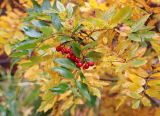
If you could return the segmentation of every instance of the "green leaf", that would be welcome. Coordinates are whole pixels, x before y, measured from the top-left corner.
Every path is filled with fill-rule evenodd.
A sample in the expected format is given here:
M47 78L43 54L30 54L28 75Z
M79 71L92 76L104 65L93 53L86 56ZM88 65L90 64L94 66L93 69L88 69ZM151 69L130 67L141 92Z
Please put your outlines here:
M91 97L88 90L87 85L79 81L76 81L76 84L80 91L80 92L83 96L85 98L89 101L91 101Z
M35 63L30 61L28 62L27 62L20 64L22 67L30 67L34 65L35 65Z
M42 27L41 30L42 31L44 36L47 37L51 36L53 32L52 28L48 26L44 26L46 27Z
M28 40L21 42L16 48L16 50L25 50L34 48L36 45L36 40Z
M51 7L50 1L48 0L43 0L42 6L42 10L49 10Z
M26 35L28 35L30 37L35 37L36 38L41 37L41 33L31 28L32 27L23 26L22 29Z
M69 86L67 83L62 83L57 86L50 89L51 91L57 94L61 94L67 91L67 89L68 91L70 87Z
M66 78L70 79L74 78L74 75L67 69L63 67L54 67L53 70L59 73Z
M96 103L97 97L92 95L91 96L91 101L88 101L87 104L92 107L96 105Z
M37 12L41 12L41 7L36 0L32 0L33 5L34 7L34 11Z
M77 55L75 56L80 57L80 52L81 52L80 48L80 44L75 42L71 44L72 48L71 48L73 51L74 55Z
M46 22L39 20L32 20L32 24L36 27L41 28L45 26L49 26L48 25Z
M29 59L36 64L37 63L41 63L39 62L43 61L43 58L40 56L33 56Z
M53 47L50 45L42 45L40 48L40 50L45 50Z
M137 21L131 28L131 32L136 32L140 30L141 30L141 29L144 25L145 21L146 22L150 15L147 15Z
M26 105L31 105L34 101L36 98L37 96L38 98L39 92L39 88L37 87L35 87L35 89L31 91L30 90L30 94L29 92L28 94L23 101L23 104Z
M131 66L135 67L139 67L144 65L148 62L147 61L143 59L137 58L138 59L133 59L135 60L131 61Z
M86 79L83 73L81 72L83 71L79 71L80 77L82 81Z
M84 27L82 24L78 24L75 28L72 33L74 34L75 33Z
M54 14L56 13L52 14L51 15L51 20L53 25L58 32L62 27L62 25L59 17L58 14Z
M71 18L73 13L73 9L74 5L72 3L68 3L66 7L67 11L67 17L70 18Z
M155 33L154 31L142 31L138 33L140 34L139 35L142 37L140 38L149 39L151 38L152 39L154 37Z
M73 40L69 37L65 36L61 36L58 38L61 43L63 43L67 41L70 41Z
M11 59L10 70L14 69L13 68L17 63L18 62L20 61L20 58L13 58Z
M118 12L117 12L115 16L114 15L110 22L111 27L115 27L118 23L122 23L124 20L128 19L131 15L132 11L131 7L127 6L123 8Z
M60 12L64 12L65 10L65 8L63 4L59 1L57 1L56 4L56 6L59 11Z
M96 42L92 42L88 44L83 47L82 50L91 49L89 48L93 48L98 44Z
M83 83L80 81L76 81L76 84L82 96L87 100L87 104L90 106L95 106L96 100L97 97L90 94L88 89L87 85Z
M22 51L13 53L12 55L11 53L11 57L19 57L29 54L29 52L25 50Z
M95 61L101 58L102 57L102 53L94 51L91 51L86 54L87 59L89 59L93 61Z
M141 42L142 41L141 37L137 34L129 34L128 37L129 39L137 42Z
M78 69L74 63L70 60L66 58L58 58L54 61L57 63L63 66L64 67L71 69Z

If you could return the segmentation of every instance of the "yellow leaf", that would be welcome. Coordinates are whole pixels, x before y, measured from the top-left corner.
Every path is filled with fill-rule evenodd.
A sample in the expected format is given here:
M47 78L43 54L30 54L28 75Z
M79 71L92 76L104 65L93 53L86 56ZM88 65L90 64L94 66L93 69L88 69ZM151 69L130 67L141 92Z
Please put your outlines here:
M51 80L47 80L43 82L41 87L41 94L42 102L38 110L38 111L42 111L46 112L50 109L54 107L55 104L58 100L58 96L55 96L49 89L58 84L59 82L59 77L55 72L54 74L54 78L51 78Z
M10 56L11 50L11 48L9 44L7 44L4 46L4 50L8 56L9 54Z
M120 90L120 86L122 85L118 84L114 86L110 89L109 94L113 94L118 92Z
M135 99L140 99L142 97L139 93L133 92L131 92L131 91L127 93L128 96Z
M108 86L110 84L108 82L99 80L97 79L91 78L87 78L87 82L91 85L95 87L100 87L101 88L105 86Z
M127 73L127 77L134 83L140 85L144 85L146 82L144 78L143 80L143 78L136 75L135 74Z
M89 0L90 5L94 8L97 8L97 4L96 0Z
M130 44L129 41L125 40L124 41L122 36L120 39L119 37L120 40L115 50L116 50L119 55L124 54L122 53L126 50L124 49L127 49Z
M61 114L65 112L63 111L65 111L71 107L74 103L73 100L73 96L70 97L65 101L61 107L61 112L60 110Z
M94 87L89 87L89 89L92 93L94 95L98 97L99 98L101 98L101 94L100 90Z
M130 63L130 65L133 67L139 67L145 65L147 62L147 60L140 58L139 58L132 60Z
M132 102L132 108L135 109L139 108L140 102L140 100L135 100L133 101Z
M39 74L42 72L41 68L40 70L38 65L35 65L31 67L25 72L24 76L27 80L31 81L35 81L39 76L40 78ZM35 72L36 72L36 73L35 74Z
M53 94L50 94L50 96L47 100L46 98L44 101L43 100L38 110L39 112L43 111L46 112L53 107L53 106L56 102L57 100L57 96L53 96Z
M89 2L90 6L94 8L95 9L99 9L104 11L108 9L108 8L105 3L99 3L95 0L89 0Z
M144 96L141 100L141 102L142 102L144 106L151 106L151 103L149 99L145 97Z
M139 76L145 78L149 76L149 73L148 75L147 71L140 67L141 68L132 69L134 68L129 69L130 72L134 73Z
M79 98L76 98L74 101L75 104L84 104L83 100Z
M131 14L132 10L131 7L127 6L124 7L120 9L119 10L115 15L110 21L109 23L111 28L115 27L117 24L122 23L122 21L126 20Z
M154 97L158 99L160 99L160 92L157 90L151 88L151 89L146 90L146 92L149 96Z
M157 41L151 41L151 44L154 50L160 55L160 46Z
M150 80L148 83L148 85L152 87L153 86L159 86L159 90L160 88L160 80Z
M5 44L7 42L6 39L5 39L0 36L0 44Z
M150 76L157 79L160 79L160 72L156 73L154 73Z
M134 83L131 83L129 86L129 90L137 93L141 93L144 89L143 87Z
M126 100L127 97L126 96L122 96L119 98L119 102L116 107L116 110L118 110L120 106L124 104Z
M66 92L65 93L60 95L58 101L63 100L69 99L67 97L73 92L70 90Z

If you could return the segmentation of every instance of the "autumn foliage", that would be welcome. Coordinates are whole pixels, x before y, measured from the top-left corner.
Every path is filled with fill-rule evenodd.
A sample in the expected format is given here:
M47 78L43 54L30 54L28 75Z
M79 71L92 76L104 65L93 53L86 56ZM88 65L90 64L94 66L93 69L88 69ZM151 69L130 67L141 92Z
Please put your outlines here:
M7 79L1 79L0 83L7 83L6 86L2 85L2 96L0 93L0 111L4 114L14 116L17 114L26 116L33 115L37 116L41 115L62 116L110 116L160 116L160 110L160 58L160 0L89 0L85 1L81 0L73 0L69 1L65 0L24 0L15 1L11 4L7 4L7 0L1 3L2 10L0 18L0 54L7 54L10 60L10 68L6 70L2 68L2 76ZM16 71L12 71L16 65Z

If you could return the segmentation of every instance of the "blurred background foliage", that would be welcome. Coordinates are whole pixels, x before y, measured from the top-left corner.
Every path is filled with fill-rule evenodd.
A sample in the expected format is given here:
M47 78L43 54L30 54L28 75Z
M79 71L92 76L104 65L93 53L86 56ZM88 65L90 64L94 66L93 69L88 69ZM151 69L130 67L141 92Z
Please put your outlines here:
M22 24L23 18L27 16L26 9L32 7L32 2L29 0L0 0L0 57L0 115L3 116L44 116L48 115L51 111L45 113L41 113L37 112L38 107L39 108L41 100L39 96L40 91L39 90L39 83L29 82L24 79L26 78L19 78L19 74L15 73L16 71L16 66L12 67L10 59L7 55L11 52L9 44L13 43L18 40L22 40L24 37L23 33L20 28ZM100 116L160 116L160 108L154 107L142 107L138 109L133 109L126 104L122 105L117 111L116 108L117 101L113 100L116 98L116 88L110 94L110 87L105 87L102 92L102 101L100 102L100 106L98 110ZM160 32L160 0L133 0L133 4L135 4L139 7L144 9L145 11L153 14L152 18L147 24L150 26L155 26L155 31ZM103 10L111 6L113 2L117 2L121 4L125 4L128 0L97 0L98 3L106 3L99 7L93 4L93 7L99 8ZM87 108L82 108L82 110L77 109L77 116L85 116L89 113L92 116L94 113ZM80 5L84 4L84 0L73 0L74 3ZM155 101L158 106L160 105L160 101L156 99ZM135 19L137 19L141 16L136 15ZM38 0L39 3L42 3L42 0ZM88 14L83 14L85 18ZM153 43L153 45L157 46L157 43ZM107 70L106 76L109 71ZM68 115L66 111L66 116ZM68 2L66 1L64 0L64 2ZM22 81L19 80L23 80L23 84Z

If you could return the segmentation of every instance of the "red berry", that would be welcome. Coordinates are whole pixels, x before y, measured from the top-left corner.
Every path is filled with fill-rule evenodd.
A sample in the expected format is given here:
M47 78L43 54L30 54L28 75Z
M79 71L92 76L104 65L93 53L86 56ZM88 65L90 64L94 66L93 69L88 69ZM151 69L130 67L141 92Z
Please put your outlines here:
M63 52L67 54L69 50L70 49L65 48L64 47Z
M86 63L83 67L83 69L88 69L89 67L88 63Z
M75 62L76 56L71 54L70 55L70 59Z
M88 62L87 62L89 66L94 66L94 62L90 62L92 61Z
M68 56L67 54L67 58L73 61L74 62L76 62L76 56L74 55L69 54Z
M64 54L65 52L65 48L62 48L61 53Z
M75 60L76 63L79 63L80 61L80 59L76 57Z
M71 55L69 53L67 56L68 59L71 59Z
M80 62L75 64L77 65L75 66L80 67L84 65L82 64L84 63Z
M56 51L59 52L64 48L60 45L56 47Z
M73 55L73 52L70 48L68 51L68 55L69 54Z

